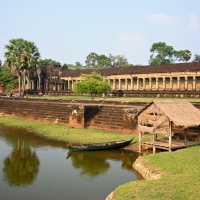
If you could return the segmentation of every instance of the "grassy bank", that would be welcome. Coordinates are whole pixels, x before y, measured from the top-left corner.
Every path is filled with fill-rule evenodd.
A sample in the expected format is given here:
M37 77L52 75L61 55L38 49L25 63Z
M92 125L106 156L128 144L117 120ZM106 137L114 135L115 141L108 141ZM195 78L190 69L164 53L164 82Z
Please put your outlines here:
M0 117L0 124L8 126L21 127L26 129L37 134L54 140L70 142L85 143L103 142L110 141L128 139L130 139L131 135L119 134L120 133L108 132L99 130L87 129L82 129L72 128L62 125L52 124L48 124L33 122L22 120L12 117ZM136 140L131 143L133 144L137 143L138 140L136 138Z
M109 98L95 97L94 100L99 101L99 100L108 101L121 101L138 102L151 102L153 100L186 100L190 102L200 102L200 99L198 98L147 98L125 97L115 97ZM91 100L91 97L87 96L37 96L33 97L31 96L28 98L34 98L51 99L55 99L72 100Z
M169 199L172 200L194 200L199 199L200 193L200 157L199 155L200 151L200 146L193 146L195 147L190 147L170 153L169 152L161 153L154 155L147 155L143 157L146 160L148 167L154 166L168 174L167 176L158 180L154 180L136 181L128 183L118 187L115 191L115 200L130 200L134 199L145 200L163 200Z

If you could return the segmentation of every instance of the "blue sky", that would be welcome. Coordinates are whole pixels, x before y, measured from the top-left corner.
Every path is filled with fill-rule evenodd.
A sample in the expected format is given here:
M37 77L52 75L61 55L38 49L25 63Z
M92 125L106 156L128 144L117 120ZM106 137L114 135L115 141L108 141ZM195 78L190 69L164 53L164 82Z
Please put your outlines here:
M9 39L22 38L35 42L41 54L41 59L52 59L58 61L62 64L72 64L79 62L84 65L87 55L92 52L109 56L109 54L116 55L123 55L127 58L129 63L147 65L150 55L150 49L153 43L158 42L166 42L166 44L172 46L177 50L183 50L187 49L191 50L193 57L196 53L200 54L200 0L33 0L0 0L0 59L4 62L4 46L9 43Z

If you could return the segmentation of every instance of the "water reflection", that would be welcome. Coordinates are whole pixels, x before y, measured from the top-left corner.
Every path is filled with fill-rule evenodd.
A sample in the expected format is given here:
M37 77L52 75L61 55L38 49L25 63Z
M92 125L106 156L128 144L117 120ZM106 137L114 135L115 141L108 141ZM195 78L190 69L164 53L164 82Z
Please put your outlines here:
M119 149L121 150L98 151L75 151L77 152L70 151L68 152L67 159L71 159L73 167L76 169L81 169L80 175L88 175L92 177L93 177L104 174L105 172L109 170L110 166L109 160L118 161L118 162L122 162L121 167L126 170L133 171L133 166L132 168L133 163L137 157L137 155L131 152L124 150Z
M132 165L137 156L135 153L127 151L121 149L109 151L81 152L69 152L66 145L66 142L58 142L39 137L37 135L22 128L6 127L0 124L0 167L3 173L0 173L0 177L1 199L27 199L31 200L40 199L46 199L50 200L59 199L105 199L106 196L117 187L122 184L139 179L140 179L137 173L133 170ZM73 191L75 187L77 191Z
M39 166L40 162L34 150L33 152L25 141L21 142L20 141L19 139L17 144L13 149L9 156L7 156L4 160L4 165L3 169L4 179L10 186L21 186L32 185L39 171Z
M110 164L106 161L106 158L104 158L99 154L97 152L93 153L89 152L85 153L86 152L69 152L67 158L71 157L72 164L75 169L81 169L80 175L88 175L92 177L93 177L104 174L110 168Z

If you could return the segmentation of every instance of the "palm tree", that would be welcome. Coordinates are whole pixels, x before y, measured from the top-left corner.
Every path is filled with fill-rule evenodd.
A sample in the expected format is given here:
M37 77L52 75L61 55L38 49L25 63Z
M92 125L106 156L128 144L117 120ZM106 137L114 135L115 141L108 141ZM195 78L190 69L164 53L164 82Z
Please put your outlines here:
M18 76L19 84L19 94L21 97L21 76L22 78L22 88L23 92L22 96L24 96L25 86L25 81L28 76L30 72L30 71L35 70L39 63L40 59L40 54L38 50L38 49L34 43L20 38L16 39L13 39L9 41L9 45L5 45L5 49L7 50L4 55L6 59L5 62L6 66L10 69L12 73L16 74Z

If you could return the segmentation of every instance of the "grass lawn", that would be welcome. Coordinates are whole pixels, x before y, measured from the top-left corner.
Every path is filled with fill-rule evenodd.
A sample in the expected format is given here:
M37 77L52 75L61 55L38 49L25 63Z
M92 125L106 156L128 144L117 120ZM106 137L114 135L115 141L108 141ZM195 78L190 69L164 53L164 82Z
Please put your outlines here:
M116 98L118 97L109 98L95 97L94 100L99 101L99 100L108 101L121 101L138 102L151 102L153 100L186 100L190 102L200 102L200 98L146 98L126 97L122 97ZM31 96L28 98L36 98L51 99L55 99L72 100L92 100L91 97L87 96L39 96L31 97Z
M146 160L149 167L151 166L156 167L161 170L167 173L168 175L158 180L146 180L130 182L126 184L119 186L115 191L115 200L130 200L134 199L143 200L173 200L195 200L199 199L200 195L200 146L194 146L190 147L169 153L170 152L164 152L156 154L147 155L143 157Z
M51 124L47 124L22 120L12 117L0 117L0 125L3 124L1 125L20 127L24 128L30 131L34 132L39 135L55 140L70 142L85 143L104 142L108 141L123 140L130 139L132 135L128 135L112 132L108 132L99 130L89 129L85 129L71 128L63 125ZM136 140L131 143L133 144L137 143L138 139L136 139Z

